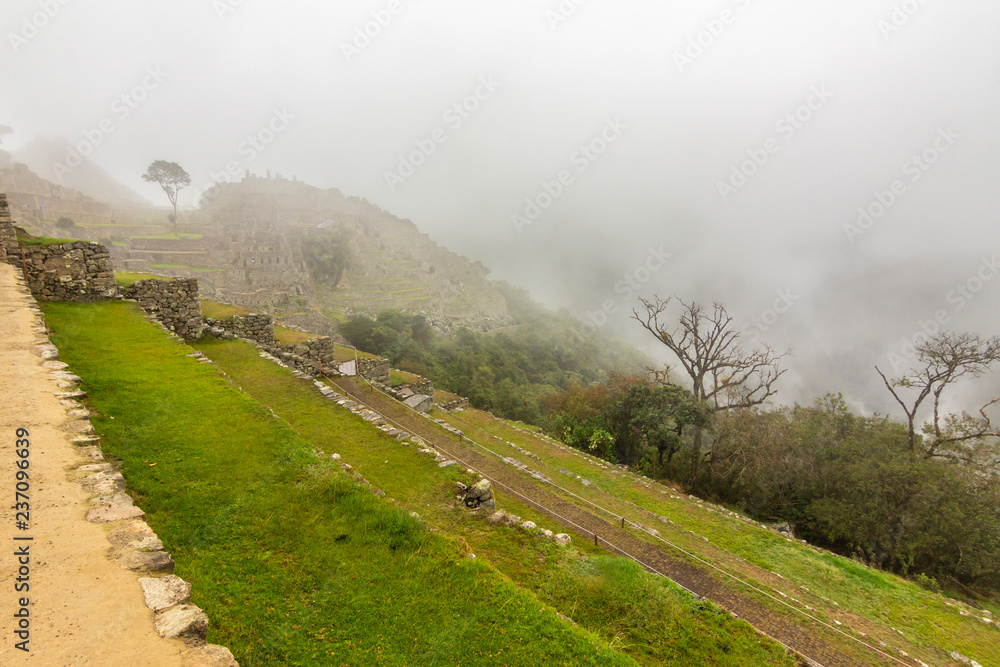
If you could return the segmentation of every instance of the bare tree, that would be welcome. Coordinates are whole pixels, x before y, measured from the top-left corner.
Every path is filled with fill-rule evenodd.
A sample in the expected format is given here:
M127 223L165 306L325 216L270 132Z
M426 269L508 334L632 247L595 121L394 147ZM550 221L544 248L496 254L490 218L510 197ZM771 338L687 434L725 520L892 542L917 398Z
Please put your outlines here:
M956 458L972 462L974 450L979 450L991 438L1000 437L1000 430L994 427L986 412L987 408L1000 402L1000 398L987 402L979 411L981 417L974 417L969 414L941 416L941 398L946 389L964 377L980 377L989 371L992 365L1000 360L1000 337L985 339L974 333L940 332L916 347L917 365L906 374L890 381L876 365L876 370L895 400L899 403L907 417L910 451L916 451L917 443L916 425L917 413L927 400L932 397L932 417L924 427L923 452L926 457Z
M640 299L643 312L633 309L633 318L651 333L673 353L692 382L692 392L698 401L706 403L715 412L761 405L776 393L775 383L785 371L780 368L780 361L788 352L779 353L768 346L746 351L739 344L740 332L733 327L733 319L722 304L715 303L709 312L696 302L687 302L672 296L665 299L655 296L652 300ZM694 433L694 478L700 468L702 431L698 426ZM682 313L676 324L667 315L668 307L675 298L682 308ZM668 373L658 376L661 380L669 375L669 366Z
M664 299L655 296L652 300L640 299L644 312L633 310L633 318L665 345L677 358L693 384L692 391L697 399L708 403L717 411L761 405L776 392L775 383L785 371L780 368L780 361L788 352L778 353L768 346L748 351L739 346L740 332L732 327L733 319L722 304L716 302L709 313L699 304L676 299L683 309L678 325L668 324L665 320L668 307L675 297Z
M160 160L156 160L149 165L146 172L142 177L145 181L158 183L166 194L173 207L173 213L170 219L175 237L177 235L177 196L180 190L191 183L190 177L186 171L176 163Z

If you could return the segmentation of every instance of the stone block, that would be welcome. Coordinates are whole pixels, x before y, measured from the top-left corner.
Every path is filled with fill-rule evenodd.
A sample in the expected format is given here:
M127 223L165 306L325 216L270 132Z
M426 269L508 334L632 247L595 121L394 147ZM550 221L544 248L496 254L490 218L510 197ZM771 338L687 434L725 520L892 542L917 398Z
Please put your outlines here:
M110 505L91 510L87 515L87 520L93 523L106 523L123 520L142 518L146 515L140 508L134 506L118 505Z
M138 572L161 572L172 573L174 570L174 562L168 553L164 551L129 551L119 557L118 562L121 567L127 570Z
M139 583L144 594L146 606L155 612L163 610L175 605L189 602L192 585L174 574L159 578L139 578Z
M154 621L156 631L162 638L178 638L203 642L207 634L209 620L206 614L197 606L188 604L181 604L169 608L156 614Z
M210 644L190 649L181 653L181 667L239 667L238 663L228 648L222 646Z

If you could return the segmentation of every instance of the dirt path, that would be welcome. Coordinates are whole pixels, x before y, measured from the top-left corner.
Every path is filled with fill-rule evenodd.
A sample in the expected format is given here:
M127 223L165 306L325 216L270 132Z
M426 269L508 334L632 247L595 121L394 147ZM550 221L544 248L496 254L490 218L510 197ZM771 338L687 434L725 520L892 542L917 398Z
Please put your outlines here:
M110 546L101 526L86 522L87 495L78 484L67 479L70 467L86 463L70 442L83 422L70 419L54 393L60 391L51 381L34 346L44 339L30 308L35 302L18 288L16 268L0 262L0 507L0 665L79 666L181 666L182 641L160 639L153 627L153 612L146 608L136 576L105 558ZM29 525L26 531L16 528L16 432L20 427L29 430ZM27 653L14 646L22 640L14 634L20 598L28 598L29 644ZM17 548L29 549L28 582L19 582ZM14 591L18 583L30 586L28 591Z
M698 595L713 601L747 621L760 631L825 667L847 667L888 664L873 655L871 661L858 661L830 646L812 631L791 623L762 605L720 583L703 568L682 560L667 550L639 539L628 531L549 492L494 457L461 444L393 399L367 389L360 389L352 379L342 378L333 383L355 400L367 406L430 443L447 455L483 473L501 490L518 496L575 533L579 539L593 540L596 533L599 537L599 542L613 552L620 550L634 557L642 563Z

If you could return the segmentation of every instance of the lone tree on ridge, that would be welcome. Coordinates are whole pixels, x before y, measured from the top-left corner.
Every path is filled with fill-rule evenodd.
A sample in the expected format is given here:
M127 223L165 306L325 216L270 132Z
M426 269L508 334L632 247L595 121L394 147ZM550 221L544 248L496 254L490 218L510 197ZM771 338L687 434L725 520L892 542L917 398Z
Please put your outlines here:
M173 207L173 213L170 217L174 235L177 236L177 195L182 188L190 185L191 179L187 172L177 163L160 160L156 160L149 165L146 172L142 177L145 181L158 183L166 194Z

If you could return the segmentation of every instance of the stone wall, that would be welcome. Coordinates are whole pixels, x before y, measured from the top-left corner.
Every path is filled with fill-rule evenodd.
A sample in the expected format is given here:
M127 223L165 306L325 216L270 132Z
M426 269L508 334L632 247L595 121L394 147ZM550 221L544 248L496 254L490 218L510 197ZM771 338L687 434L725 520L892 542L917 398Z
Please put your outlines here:
M317 337L299 344L291 345L281 345L277 346L279 353L290 353L317 363L322 363L324 369L332 370L335 366L335 342L332 338L326 337Z
M385 385L390 385L390 364L387 359L377 358L358 358L358 375L367 380Z
M247 316L234 316L230 319L218 320L206 317L205 322L210 327L220 329L241 338L252 340L268 348L274 345L274 333L272 316L265 314L256 314L252 313Z
M9 262L23 269L27 278L29 289L38 301L91 301L114 296L117 291L109 253L103 245L84 241L75 241L61 244L23 247L18 249L16 254L9 254L7 258Z
M4 261L9 253L13 255L18 246L18 242L11 218L6 194L0 193L0 261Z
M200 305L197 279L187 279L169 280L149 279L138 281L122 291L124 298L136 300L142 309L151 314L166 327L180 336L189 339L198 338L201 334L203 324Z
M469 399L465 397L453 400L438 406L442 409L448 411L454 411L467 409L469 406Z

